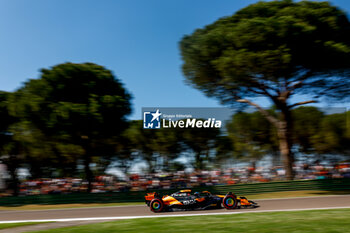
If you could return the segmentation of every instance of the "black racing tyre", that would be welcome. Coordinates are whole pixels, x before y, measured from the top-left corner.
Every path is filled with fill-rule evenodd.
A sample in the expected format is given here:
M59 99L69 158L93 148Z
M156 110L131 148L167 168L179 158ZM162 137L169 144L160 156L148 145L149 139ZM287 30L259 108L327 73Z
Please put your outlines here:
M156 213L162 212L164 208L164 204L162 200L157 198L155 199L153 199L150 203L150 210Z
M256 203L252 201L249 201L249 202L251 205L251 207L256 208L260 206Z
M237 200L235 196L230 194L225 196L222 203L225 208L228 209L235 209L237 206L238 201Z

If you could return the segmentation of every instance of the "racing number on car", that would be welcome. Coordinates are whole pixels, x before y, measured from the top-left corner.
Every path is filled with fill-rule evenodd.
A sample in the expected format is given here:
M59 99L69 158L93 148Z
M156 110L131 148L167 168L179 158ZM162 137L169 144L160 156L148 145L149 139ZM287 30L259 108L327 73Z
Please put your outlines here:
M195 202L195 200L186 200L182 202L184 203L182 204L187 205L194 204Z

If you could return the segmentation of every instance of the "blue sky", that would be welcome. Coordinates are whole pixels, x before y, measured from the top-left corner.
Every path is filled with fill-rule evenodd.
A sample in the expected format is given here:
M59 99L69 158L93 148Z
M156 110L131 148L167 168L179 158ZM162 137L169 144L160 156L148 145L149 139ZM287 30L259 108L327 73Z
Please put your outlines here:
M63 62L92 62L102 65L111 70L122 81L133 96L133 113L131 118L136 119L141 117L141 107L216 107L221 106L217 100L205 97L201 92L185 84L181 69L181 61L178 47L178 43L185 34L190 34L193 30L213 22L220 17L230 15L239 9L255 2L251 0L172 0L55 0L1 0L0 5L0 90L12 91L21 86L24 81L30 78L39 78L39 68L47 68ZM345 0L331 1L345 11L350 12L350 1ZM268 102L264 100L258 100L261 105L268 106ZM326 106L322 102L319 106ZM342 103L338 106L347 106Z

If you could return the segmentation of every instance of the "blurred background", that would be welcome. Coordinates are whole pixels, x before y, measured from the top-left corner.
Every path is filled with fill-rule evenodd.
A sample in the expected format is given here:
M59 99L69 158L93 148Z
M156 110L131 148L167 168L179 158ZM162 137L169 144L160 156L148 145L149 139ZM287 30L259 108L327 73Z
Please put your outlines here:
M350 114L349 110L350 26L347 12L350 8L348 1L313 2L305 1L277 1L253 3L257 1L178 1L174 2L152 1L107 1L99 3L92 1L2 1L0 13L0 46L2 53L0 71L0 196L18 196L91 192L96 193L163 190L294 180L350 179ZM221 129L179 129L175 128L152 130L142 128L141 107L226 107L232 110L232 114Z

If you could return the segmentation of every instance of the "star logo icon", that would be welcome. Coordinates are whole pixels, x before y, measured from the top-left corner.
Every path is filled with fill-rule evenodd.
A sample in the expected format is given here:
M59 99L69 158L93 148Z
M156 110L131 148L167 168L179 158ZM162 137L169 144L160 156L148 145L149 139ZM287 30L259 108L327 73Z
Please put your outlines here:
M160 119L161 121L160 117L162 114L158 108L155 112L156 107L155 109L154 107L154 111L143 111L143 128L146 129L157 129L161 128L161 124Z
M163 114L159 112L159 109L156 109L158 110L154 113L151 113L152 117L153 116L151 120L152 123L154 120L160 121L159 120L159 116L160 116Z

